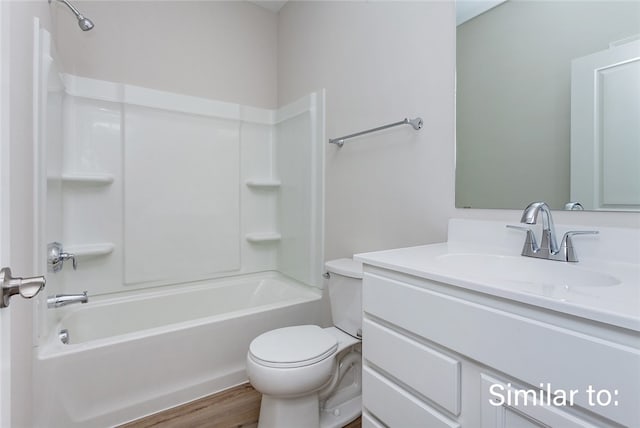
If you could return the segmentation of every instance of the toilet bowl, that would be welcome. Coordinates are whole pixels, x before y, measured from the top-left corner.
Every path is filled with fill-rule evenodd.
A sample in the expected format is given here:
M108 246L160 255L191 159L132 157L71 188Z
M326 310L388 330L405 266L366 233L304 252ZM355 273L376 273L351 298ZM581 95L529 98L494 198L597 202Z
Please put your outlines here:
M314 325L299 326L282 328L265 333L252 342L247 357L247 367L253 387L264 394L287 397L315 391L327 383L332 376L335 364L335 355L338 345L338 341L335 336Z
M360 351L361 319L361 289L362 265L350 259L341 259L326 263L329 293L335 326L327 328L311 325L305 325L281 328L264 333L251 342L246 360L247 375L254 388L262 394L262 398L258 428L337 428L345 425L359 416L361 409L361 355Z

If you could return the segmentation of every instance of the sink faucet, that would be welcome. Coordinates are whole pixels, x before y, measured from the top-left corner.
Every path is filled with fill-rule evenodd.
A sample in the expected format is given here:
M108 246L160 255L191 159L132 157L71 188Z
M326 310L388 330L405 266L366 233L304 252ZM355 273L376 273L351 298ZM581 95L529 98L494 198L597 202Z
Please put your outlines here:
M559 246L557 241L554 224L550 208L546 203L542 202L534 202L528 205L523 212L521 219L521 223L532 225L537 223L538 216L541 212L542 218L542 231L541 242L539 247L532 229L527 227L508 225L506 226L510 228L522 230L527 232L527 237L525 241L521 255L525 256L558 261L573 262L578 261L571 237L575 235L588 234L598 234L598 231L570 231L565 233Z
M532 225L537 223L537 217L540 212L542 215L542 234L540 247L537 249L538 251L549 252L553 254L557 253L559 248L556 237L554 223L549 206L544 202L533 202L526 207L522 215L521 223Z
M82 293L78 294L61 294L49 296L47 299L47 308L56 308L70 304L75 303L87 303L88 299L87 290Z

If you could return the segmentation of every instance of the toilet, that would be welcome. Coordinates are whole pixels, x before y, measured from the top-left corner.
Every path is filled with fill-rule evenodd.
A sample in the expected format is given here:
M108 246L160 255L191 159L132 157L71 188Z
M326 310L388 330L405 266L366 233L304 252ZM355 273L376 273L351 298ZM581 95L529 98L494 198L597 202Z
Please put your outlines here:
M334 327L324 328L314 325L305 325L281 328L269 331L255 338L250 344L246 365L249 381L262 396L258 428L335 428L342 427L358 417L361 412L361 374L362 282L362 264L350 259L338 259L325 263L328 290Z

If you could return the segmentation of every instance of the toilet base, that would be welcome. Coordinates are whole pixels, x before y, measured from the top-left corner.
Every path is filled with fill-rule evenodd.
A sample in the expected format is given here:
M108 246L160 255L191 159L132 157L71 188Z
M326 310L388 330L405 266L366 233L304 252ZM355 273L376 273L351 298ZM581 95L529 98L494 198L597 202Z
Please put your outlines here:
M341 428L348 424L360 416L362 412L362 399L361 395L359 395L331 409L323 409L320 413L320 422L319 424L320 428Z
M263 394L261 404L258 428L286 428L317 427L320 425L319 404L317 394L311 394L300 397L290 398L284 398L280 397L276 398Z
M274 398L263 394L262 398L258 428L298 428L302 427L341 428L354 420L361 415L362 407L362 400L360 394L332 408L319 411L317 394L309 396L288 399Z
M319 400L322 390L305 396L288 398L276 397L263 394L261 404L258 428L341 428L360 416L362 410L361 367L359 363L356 370L351 370L327 400Z
M349 335L334 327L324 329L337 338L338 346L335 355L320 362L320 364L331 364L331 373L323 369L319 373L329 375L324 385L319 385L315 388L298 385L306 373L291 373L292 370L302 371L314 367L310 366L292 369L279 369L266 367L256 363L249 353L247 359L247 371L252 384L262 395L258 428L340 428L357 418L361 413L361 371L362 365L360 340ZM292 383L296 388L284 388ZM309 390L313 392L305 394ZM269 390L270 394L264 392Z

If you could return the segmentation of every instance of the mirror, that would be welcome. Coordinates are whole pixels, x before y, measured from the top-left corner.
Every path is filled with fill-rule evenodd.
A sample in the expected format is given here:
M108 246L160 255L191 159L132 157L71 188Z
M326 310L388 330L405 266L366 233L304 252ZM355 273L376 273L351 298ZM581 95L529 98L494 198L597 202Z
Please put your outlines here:
M544 200L554 209L565 209L566 203L579 202L584 209L640 211L640 28L640 2L622 1L543 1L508 0L504 2L462 1L457 2L459 12L470 5L477 10L479 4L486 3L490 9L457 25L456 115L456 207L521 209L532 201Z

